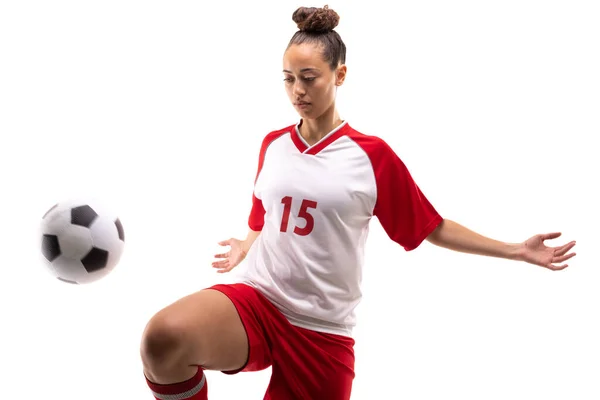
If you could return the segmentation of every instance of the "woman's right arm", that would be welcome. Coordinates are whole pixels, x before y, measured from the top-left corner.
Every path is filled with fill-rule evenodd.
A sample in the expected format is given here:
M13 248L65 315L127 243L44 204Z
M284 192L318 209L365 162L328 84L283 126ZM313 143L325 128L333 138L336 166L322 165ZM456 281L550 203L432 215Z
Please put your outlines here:
M242 250L244 253L245 256L249 251L253 244L261 233L261 231L255 231L251 229L248 232L246 239L244 239L241 243Z

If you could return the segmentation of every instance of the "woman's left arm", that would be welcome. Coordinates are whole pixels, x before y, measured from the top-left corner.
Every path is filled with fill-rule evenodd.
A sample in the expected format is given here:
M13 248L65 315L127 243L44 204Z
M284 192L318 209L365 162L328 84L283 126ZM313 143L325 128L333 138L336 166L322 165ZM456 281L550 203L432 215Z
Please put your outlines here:
M545 246L544 241L557 238L562 234L558 232L535 235L521 243L508 243L486 237L467 228L451 220L444 219L439 225L427 238L429 242L437 246L460 252L526 262L553 270L561 270L569 266L567 264L555 265L562 263L576 255L576 253L567 253L576 245L575 241L556 247Z

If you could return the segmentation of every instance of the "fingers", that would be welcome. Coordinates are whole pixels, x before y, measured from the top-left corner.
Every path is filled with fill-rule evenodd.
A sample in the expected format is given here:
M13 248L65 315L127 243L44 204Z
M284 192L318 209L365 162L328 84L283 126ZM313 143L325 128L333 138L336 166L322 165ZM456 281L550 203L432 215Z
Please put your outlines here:
M556 248L555 249L554 255L557 256L561 256L565 254L570 250L577 244L575 243L577 242L573 241L572 242Z
M556 257L554 257L552 261L552 264L560 263L565 261L575 256L576 254L577 253L572 253L567 255Z
M552 261L548 268L555 271L564 269L568 266L567 264L561 265L553 265L556 264L562 263L576 255L575 253L566 254L575 246L576 242L572 240L572 242L556 248L554 254Z
M554 271L559 271L564 269L568 267L568 264L558 265L552 265L552 264L546 267L547 268Z
M229 272L236 266L232 264L231 264L228 258L223 260L213 262L212 265L213 268L217 269L217 273L224 273Z
M228 252L214 254L214 258L221 259L220 261L214 261L212 264L213 268L217 268L219 273L228 272L233 268L230 264L229 259L231 251L226 251ZM226 240L220 241L217 243L222 246L226 246L231 244L231 238Z
M212 264L213 268L225 268L229 266L230 265L229 260L225 259L227 260L217 261L213 262Z
M543 241L546 240L554 239L560 237L562 233L560 232L554 232L552 233L542 234L541 236Z
M231 239L226 239L228 240L224 240L217 243L222 246L230 245L231 243Z
M213 267L217 269L217 273L223 273L230 272L235 266L231 264L227 261L223 261L218 263L213 263Z
M552 259L551 263L545 266L547 268L551 270L556 271L562 270L568 267L568 264L560 264L570 259L576 255L576 253L571 253L569 254L560 256L556 256ZM555 264L559 264L560 265L555 265Z

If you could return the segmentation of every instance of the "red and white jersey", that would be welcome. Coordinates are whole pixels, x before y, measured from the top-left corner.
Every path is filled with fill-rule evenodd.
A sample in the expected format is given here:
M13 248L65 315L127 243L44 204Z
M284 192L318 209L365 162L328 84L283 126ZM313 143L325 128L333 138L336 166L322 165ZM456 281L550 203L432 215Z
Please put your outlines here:
M262 231L248 254L246 268L241 268L241 280L260 290L286 317L294 325L313 330L349 336L355 323L355 308L361 300L361 285L365 243L371 218L376 216L389 237L409 251L416 248L441 222L442 218L419 189L402 161L382 139L360 133L345 122L315 144L310 147L301 136L296 125L272 132L265 137L261 147L249 223L251 230Z

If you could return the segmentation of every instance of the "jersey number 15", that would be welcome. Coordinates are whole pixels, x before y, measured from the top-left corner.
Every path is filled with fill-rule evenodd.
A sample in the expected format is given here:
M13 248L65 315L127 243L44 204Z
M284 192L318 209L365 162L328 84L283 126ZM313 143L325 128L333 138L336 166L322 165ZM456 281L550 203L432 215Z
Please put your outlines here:
M317 202L309 200L303 199L298 213L297 217L303 219L307 222L304 227L295 226L293 232L298 235L305 236L311 233L314 227L314 218L312 214L310 214L309 209L315 209L317 206ZM285 196L281 202L284 206L280 230L282 232L287 232L293 199L289 196Z

